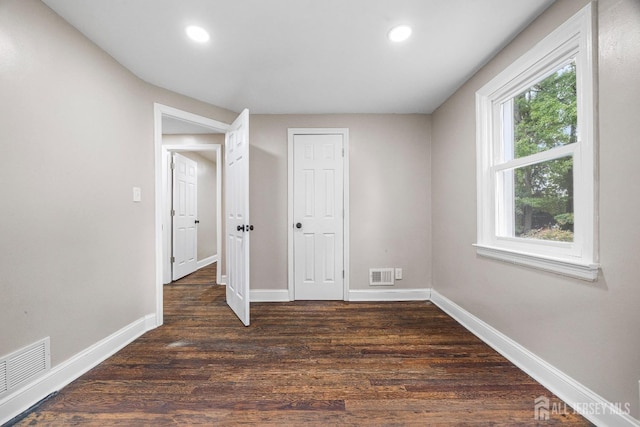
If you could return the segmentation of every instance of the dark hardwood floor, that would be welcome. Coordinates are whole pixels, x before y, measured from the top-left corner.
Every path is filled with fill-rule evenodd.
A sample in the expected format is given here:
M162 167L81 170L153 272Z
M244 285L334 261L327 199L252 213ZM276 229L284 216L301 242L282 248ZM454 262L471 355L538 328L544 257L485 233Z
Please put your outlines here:
M154 425L361 425L365 426L440 425L561 425L581 426L590 424L570 410L563 414L552 413L548 421L534 421L534 399L542 395L560 403L551 393L463 328L432 304L423 302L382 303L306 302L252 304L251 327L244 327L225 304L225 287L213 285L209 269L165 287L165 325L148 333L62 390L21 421L18 425Z
M211 285L216 284L217 263L214 263L178 280L175 281L170 284L171 286L178 285Z

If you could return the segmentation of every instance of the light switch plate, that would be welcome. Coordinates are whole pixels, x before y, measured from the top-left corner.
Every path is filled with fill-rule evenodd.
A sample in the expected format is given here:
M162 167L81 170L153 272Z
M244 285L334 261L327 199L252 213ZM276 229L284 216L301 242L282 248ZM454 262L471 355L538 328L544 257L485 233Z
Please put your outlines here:
M402 268L395 268L395 280L402 280Z
M141 188L139 187L133 187L133 202L141 202Z

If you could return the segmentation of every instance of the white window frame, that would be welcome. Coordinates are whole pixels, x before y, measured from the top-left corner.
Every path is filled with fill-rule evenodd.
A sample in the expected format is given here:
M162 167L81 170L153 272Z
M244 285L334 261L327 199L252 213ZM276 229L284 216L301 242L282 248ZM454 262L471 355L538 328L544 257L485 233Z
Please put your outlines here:
M479 255L592 281L597 279L599 270L597 236L597 178L595 88L594 39L594 17L592 3L588 5L550 34L484 86L476 93L478 230L476 248ZM568 156L573 156L574 208L574 242L561 242L513 237L505 237L513 227L513 214L497 198L504 200L506 191L499 194L497 181L501 171L525 166ZM505 150L504 138L510 138L511 126L504 118L503 103L508 110L509 100L551 74L563 65L573 61L576 67L578 129L577 142L522 158L511 160L504 160L512 157ZM501 188L510 188L508 182Z

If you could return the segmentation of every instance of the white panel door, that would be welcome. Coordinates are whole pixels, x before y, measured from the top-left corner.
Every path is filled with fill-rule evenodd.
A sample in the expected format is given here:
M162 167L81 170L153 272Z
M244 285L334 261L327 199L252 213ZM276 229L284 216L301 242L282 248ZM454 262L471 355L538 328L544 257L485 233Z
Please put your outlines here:
M227 303L244 324L248 326L250 322L250 276L249 272L250 264L250 231L253 227L249 220L249 111L245 109L232 124L232 130L226 134L225 143L225 175L226 189L225 193L226 243L226 264L227 280L226 297Z
M173 156L173 208L172 212L173 218L172 224L173 236L173 249L172 280L177 280L197 270L197 163L175 152Z
M293 144L293 170L294 266L294 296L296 300L340 300L344 299L343 257L344 207L343 192L343 135L335 134L321 134L317 135L294 135Z

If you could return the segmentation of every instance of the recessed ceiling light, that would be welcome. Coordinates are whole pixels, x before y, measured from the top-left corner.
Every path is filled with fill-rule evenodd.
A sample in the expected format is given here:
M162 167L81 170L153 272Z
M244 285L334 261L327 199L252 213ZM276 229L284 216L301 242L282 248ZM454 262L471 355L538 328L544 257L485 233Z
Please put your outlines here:
M201 27L197 26L188 26L185 31L189 38L197 42L202 43L207 42L210 38L209 34L206 30Z
M389 39L394 42L401 42L407 40L410 36L413 30L409 26L405 25L400 25L391 29L388 34Z

